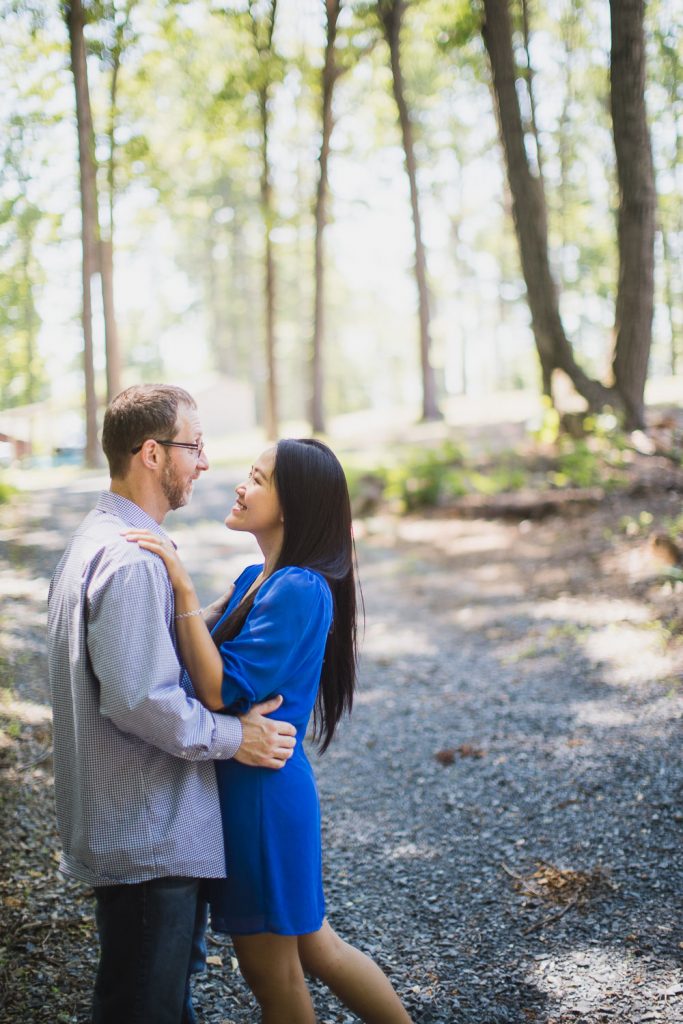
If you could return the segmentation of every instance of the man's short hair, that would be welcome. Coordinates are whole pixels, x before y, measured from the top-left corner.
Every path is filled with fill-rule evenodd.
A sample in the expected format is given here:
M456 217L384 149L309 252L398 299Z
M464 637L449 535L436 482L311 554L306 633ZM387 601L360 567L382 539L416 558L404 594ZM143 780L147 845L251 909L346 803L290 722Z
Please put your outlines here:
M181 404L195 410L196 403L190 394L180 387L163 384L143 384L129 387L116 396L105 411L102 435L102 447L109 465L111 477L120 479L126 476L132 455L131 450L148 439L173 440L177 431L178 411Z

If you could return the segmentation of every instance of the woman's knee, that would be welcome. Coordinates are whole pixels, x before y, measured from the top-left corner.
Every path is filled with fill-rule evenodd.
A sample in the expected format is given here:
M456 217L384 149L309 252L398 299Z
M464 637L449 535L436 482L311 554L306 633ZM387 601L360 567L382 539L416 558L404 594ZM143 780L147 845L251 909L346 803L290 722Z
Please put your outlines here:
M299 956L304 972L323 981L326 976L340 969L344 959L345 944L336 934L326 922L318 932L299 937Z
M286 992L304 983L303 970L299 959L298 948L294 936L289 942L282 937L273 937L276 941L254 941L256 937L249 937L250 942L235 938L234 945L241 972L250 988L258 999L266 999L270 994Z

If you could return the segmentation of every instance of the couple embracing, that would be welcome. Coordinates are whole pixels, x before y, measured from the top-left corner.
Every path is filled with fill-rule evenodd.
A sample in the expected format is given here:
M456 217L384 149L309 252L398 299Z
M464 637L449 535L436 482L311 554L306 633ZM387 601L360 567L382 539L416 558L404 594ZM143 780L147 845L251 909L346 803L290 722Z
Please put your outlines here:
M311 716L321 751L328 747L341 716L352 708L356 666L356 605L349 495L342 468L330 448L315 440L283 440L257 457L226 519L228 528L254 534L264 563L247 567L224 596L202 610L190 578L161 524L168 512L189 502L195 480L208 468L197 404L185 390L167 385L141 385L122 391L105 412L102 441L112 481L72 538L49 586L48 649L54 720L55 794L62 847L61 871L94 888L100 952L93 1002L93 1024L191 1024L196 1018L190 995L190 973L203 967L207 904L213 929L230 934L242 973L260 1005L262 1024L311 1024L316 1020L305 975L321 979L361 1020L375 1024L409 1024L409 1018L388 980L374 962L339 938L326 920L322 884L319 805L314 777L302 744Z

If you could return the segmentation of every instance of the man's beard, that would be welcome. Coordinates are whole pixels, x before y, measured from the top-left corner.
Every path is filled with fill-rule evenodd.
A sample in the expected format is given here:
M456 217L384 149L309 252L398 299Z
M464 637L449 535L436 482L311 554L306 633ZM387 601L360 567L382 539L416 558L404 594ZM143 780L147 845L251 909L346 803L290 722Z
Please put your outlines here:
M177 509L188 503L190 497L192 486L192 481L185 480L181 480L177 471L171 459L167 456L166 461L162 471L161 484L162 490L171 510Z

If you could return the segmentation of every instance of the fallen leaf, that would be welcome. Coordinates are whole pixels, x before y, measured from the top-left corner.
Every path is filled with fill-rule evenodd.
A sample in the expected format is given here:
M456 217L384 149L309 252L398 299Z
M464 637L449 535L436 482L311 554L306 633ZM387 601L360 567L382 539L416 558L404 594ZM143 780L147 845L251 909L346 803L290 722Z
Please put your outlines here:
M461 757L483 758L487 752L482 748L477 747L471 744L466 743L459 746L457 750Z
M206 958L206 963L213 966L222 966L223 962L222 957L218 955L211 955Z

